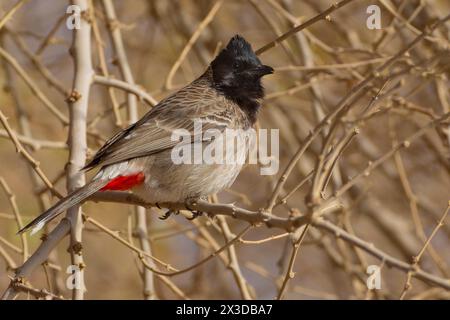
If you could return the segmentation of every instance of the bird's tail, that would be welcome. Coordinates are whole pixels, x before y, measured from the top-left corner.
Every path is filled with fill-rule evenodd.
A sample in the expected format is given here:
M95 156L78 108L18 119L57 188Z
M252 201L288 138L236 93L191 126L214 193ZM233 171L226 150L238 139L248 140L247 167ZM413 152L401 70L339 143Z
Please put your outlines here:
M20 234L27 231L32 228L31 235L42 229L43 226L63 212L75 205L81 202L99 190L107 184L109 180L102 180L94 180L82 187L69 194L69 195L59 200L56 204L40 215L20 230L17 232Z

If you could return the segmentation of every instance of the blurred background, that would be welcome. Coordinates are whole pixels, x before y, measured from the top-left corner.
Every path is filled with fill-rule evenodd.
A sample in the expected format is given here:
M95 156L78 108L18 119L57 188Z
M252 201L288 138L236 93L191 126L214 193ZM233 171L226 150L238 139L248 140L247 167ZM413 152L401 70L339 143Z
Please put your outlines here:
M360 1L356 0L261 55L262 63L274 66L276 73L263 79L267 94L257 123L260 128L280 129L280 171L275 176L261 176L257 164L245 167L231 189L216 195L219 202L234 202L241 207L257 209L265 206L281 173L307 135L359 81L402 49L431 23L450 13L450 1L407 0ZM321 0L224 0L208 22L202 24L217 2L203 0L125 1L112 1L118 19L108 24L103 1L91 1L97 31L92 44L92 57L96 73L105 74L101 61L102 55L109 76L122 80L108 26L120 31L135 83L158 101L201 75L218 50L236 33L241 34L257 49L309 18L327 9L335 1ZM68 159L67 128L47 107L52 104L64 117L68 115L67 95L71 90L74 66L70 51L73 32L66 27L66 9L69 4L63 1L26 1L0 30L1 48L11 56L30 80L26 82L11 62L0 54L0 109L8 118L9 124L62 195L66 194L64 169ZM344 208L326 217L332 222L408 264L421 249L447 207L450 197L449 120L444 124L430 129L407 148L395 153L343 195ZM448 21L387 70L388 75L399 73L388 82L382 94L371 107L374 111L362 119L356 116L367 106L383 84L375 81L352 106L352 110L338 120L341 132L358 121L360 130L338 160L326 192L329 196L342 185L392 148L395 143L406 139L433 120L449 111L450 25ZM297 257L294 268L295 276L290 282L284 297L288 299L398 299L405 285L406 273L383 265L381 290L369 291L366 286L366 266L381 262L331 234L313 229L308 232ZM91 224L86 223L83 238L87 299L143 299L142 265L136 254ZM192 265L224 245L224 232L217 222L203 216L191 222L180 215L161 221L159 210L152 209L147 212L148 233L153 256L179 269ZM291 236L280 230L259 227L251 229L234 247L241 272L253 297L267 299L275 298L286 272L290 255ZM13 196L23 220L27 222L56 200L33 175L30 167L16 151L4 128L0 127L0 175ZM169 278L187 297L195 299L241 299L242 295L229 264L229 253L225 252L191 271ZM129 124L125 91L92 84L88 116L88 155L92 155L108 137ZM0 189L0 292L7 287L14 268L23 264L22 249L11 200L4 188ZM83 207L84 212L138 246L139 242L133 235L135 216L131 205L87 202ZM65 285L70 258L66 238L50 257L50 264L37 269L28 280L35 288L46 288L59 295L71 297ZM424 270L444 278L450 277L450 227L447 221L436 234L420 262ZM324 139L320 134L298 163L285 185L282 196L288 194L314 167ZM306 212L305 198L311 184L307 182L288 197L286 204L277 206L273 213L285 217L296 210ZM449 292L414 279L406 298L449 298ZM156 277L153 294L159 299L182 298ZM366 24L369 14L366 10L372 3L380 7L381 29L369 29ZM226 218L232 234L238 234L247 223ZM3 0L0 4L0 18L18 1ZM30 254L40 244L39 235L28 237ZM195 32L200 33L181 61L180 55ZM139 100L139 116L149 110L149 105ZM47 100L47 105L30 86L30 81ZM177 60L180 64L173 76L168 77ZM248 240L267 240L260 243Z

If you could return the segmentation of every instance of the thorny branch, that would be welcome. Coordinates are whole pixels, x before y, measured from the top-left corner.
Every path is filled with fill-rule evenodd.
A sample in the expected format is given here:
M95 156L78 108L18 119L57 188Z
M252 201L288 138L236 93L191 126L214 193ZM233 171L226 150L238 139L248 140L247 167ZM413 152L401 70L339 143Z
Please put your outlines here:
M90 197L90 201L124 203L138 206L134 235L139 241L139 247L133 243L131 227L128 240L117 231L82 213L80 207L73 208L50 232L43 234L41 243L34 252L29 250L28 236L22 235L20 245L6 236L0 236L0 257L15 274L1 299L13 299L21 293L40 299L63 299L48 282L48 288L37 289L31 285L33 271L40 266L62 269L48 260L51 253L69 234L72 263L83 273L85 266L82 253L88 243L81 233L104 234L137 256L143 281L145 298L164 298L166 291L178 298L189 299L193 293L177 282L177 276L193 272L193 282L200 281L206 268L216 268L215 261L223 263L233 277L236 291L244 300L260 297L249 282L243 267L277 283L277 298L295 294L335 297L340 295L305 288L298 284L297 261L307 262L299 252L303 246L317 245L333 263L347 274L352 284L352 297L382 298L399 296L388 291L370 292L365 286L365 271L370 257L378 259L382 266L397 269L407 274L401 297L445 297L444 290L450 290L449 269L432 239L450 236L445 221L449 208L441 215L433 203L440 196L427 197L424 192L412 191L420 166L410 160L434 162L433 170L447 170L450 138L448 79L448 22L450 16L436 15L432 4L402 2L398 7L383 0L382 5L391 16L390 24L381 30L378 38L365 42L357 32L348 31L345 19L340 18L350 3L359 9L357 1L343 0L323 10L317 1L303 1L312 12L308 20L296 15L294 1L263 1L252 1L244 8L263 20L263 26L276 38L256 51L260 55L281 44L283 50L270 51L276 61L289 59L289 63L275 63L278 78L269 84L261 121L283 125L282 138L291 148L283 148L284 170L278 178L268 178L270 187L257 186L263 197L256 204L249 193L241 194L233 189L232 197L246 200L248 209L236 204L201 201L189 203L161 203L157 205L190 216L187 208L207 213L206 223L196 221L189 228L176 219L165 225L168 231L162 236L154 235L158 227L148 226L144 207L157 211L154 204L146 203L132 194L120 192L100 192ZM126 108L130 124L138 119L138 102L143 102L149 107L156 105L158 99L179 85L173 84L176 72L193 75L197 60L204 65L205 57L220 48L220 43L210 44L202 38L223 39L216 22L227 14L228 2L219 0L206 7L192 4L196 17L187 21L181 14L165 19L167 8L155 3L148 4L147 17L151 22L152 39L144 44L135 44L139 29L119 21L112 0L102 0L102 8L87 0L73 0L82 8L80 29L73 32L72 56L75 63L72 88L69 95L58 74L43 56L55 46L65 42L58 38L58 30L64 24L65 16L58 17L47 34L26 33L14 23L26 1L16 1L0 18L0 33L12 40L29 64L1 41L0 58L34 98L45 107L53 122L68 128L68 143L61 138L38 138L29 131L19 129L7 106L0 109L1 137L11 141L20 157L24 159L39 183L34 196L61 196L54 186L66 176L68 191L80 187L85 181L79 170L84 164L89 142L100 143L105 139L98 134L112 114L115 126L122 126L122 111ZM159 31L170 39L174 33L182 35L185 44L182 50L171 56L161 83L146 82L146 65L156 65L144 52L154 46ZM169 242L176 237L184 237L209 254L184 267L176 268L162 258L161 251L151 251L150 244L157 239ZM0 218L15 222L17 229L33 214L21 207L23 196L6 172L1 171L0 184L10 206L1 208ZM264 266L243 257L241 247L271 246L271 252L283 251L285 264L279 276L273 276ZM393 244L405 258L413 251L416 255L409 264L364 239L372 239L373 234L355 226L357 216L369 219ZM376 138L370 135L371 126L386 117L401 119L404 127L413 126L413 132L393 128L386 152L379 129ZM106 88L112 106L90 120L88 110L95 109L96 102L88 101L92 83ZM380 185L391 192L403 189L412 217L389 208L389 197L377 199ZM70 152L66 173L60 169L55 179L47 163L39 162L43 152L66 152ZM68 117L49 91L35 79L37 75L68 102ZM428 106L416 98L426 89L435 93L438 108ZM434 261L440 276L421 267L428 254ZM311 115L303 107L305 91L310 93ZM331 29L339 36L339 48L326 35ZM11 94L25 91L8 78L6 85L13 86ZM74 288L72 298L84 298L84 288ZM328 22L316 24L327 31L322 34L308 28L323 20ZM38 38L37 50L32 50L26 37ZM288 250L273 250L280 239L284 239ZM421 158L412 148L419 148L434 158ZM436 288L412 285L413 277ZM103 40L105 33L110 36L112 51ZM269 228L281 229L283 233L267 234ZM109 64L116 64L120 75L115 75ZM119 91L125 92L125 101L119 104ZM132 70L136 65L140 69L135 81ZM415 294L408 294L418 287L427 289ZM24 261L20 268L15 255L20 255ZM429 236L425 236L426 225L433 230ZM110 50L116 55L111 61L107 60ZM225 275L216 280L218 286L225 280ZM29 117L30 126L36 125L34 118ZM413 225L417 232L406 232ZM28 104L21 103L28 114ZM438 178L433 183L442 188ZM4 151L11 153L9 143ZM91 228L83 230L83 222Z
M67 100L69 105L69 137L68 141L69 149L69 161L67 165L67 191L71 192L76 189L82 187L85 183L85 175L79 170L84 166L86 159L87 142L86 123L88 109L91 80L94 72L92 67L91 46L91 27L89 19L91 12L89 8L89 4L87 0L76 0L72 3L80 7L82 13L79 30L74 29L73 38L74 77L71 94ZM79 272L78 275L81 279L81 286L74 286L72 293L73 300L82 300L84 297L85 288L84 279L84 270L86 266L82 255L83 249L82 241L83 225L80 206L74 206L67 211L67 217L71 223L70 238L70 250L72 265L76 266L75 270Z

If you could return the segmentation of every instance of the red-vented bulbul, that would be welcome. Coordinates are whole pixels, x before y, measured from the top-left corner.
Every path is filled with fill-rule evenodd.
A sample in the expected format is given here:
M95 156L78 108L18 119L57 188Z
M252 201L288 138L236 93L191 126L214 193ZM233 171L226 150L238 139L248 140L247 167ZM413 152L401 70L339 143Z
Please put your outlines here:
M138 121L115 135L101 148L84 168L86 171L100 166L99 171L89 183L60 200L52 207L43 213L18 232L20 233L33 228L33 234L62 212L86 199L97 191L114 190L130 190L149 203L168 202L182 202L216 193L232 184L242 168L242 162L215 164L198 163L188 164L175 164L172 158L172 151L179 141L174 141L172 135L175 130L182 129L194 132L194 120L201 121L203 130L215 129L223 133L227 129L250 129L255 122L264 92L261 82L262 76L273 73L273 69L261 63L249 44L243 37L235 35L200 77L182 89L161 101ZM237 159L247 155L247 144L239 144L235 151Z

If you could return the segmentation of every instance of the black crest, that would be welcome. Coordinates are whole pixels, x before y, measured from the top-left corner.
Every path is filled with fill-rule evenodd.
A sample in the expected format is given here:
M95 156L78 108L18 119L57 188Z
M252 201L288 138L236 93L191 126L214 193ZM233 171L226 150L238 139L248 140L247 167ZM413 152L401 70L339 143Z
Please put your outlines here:
M264 90L261 81L262 76L273 73L273 69L269 66L263 65L254 52L250 44L241 35L235 35L218 55L211 64L213 75L214 86L228 98L236 102L253 118L254 118L259 107L258 99L263 98L264 94Z

